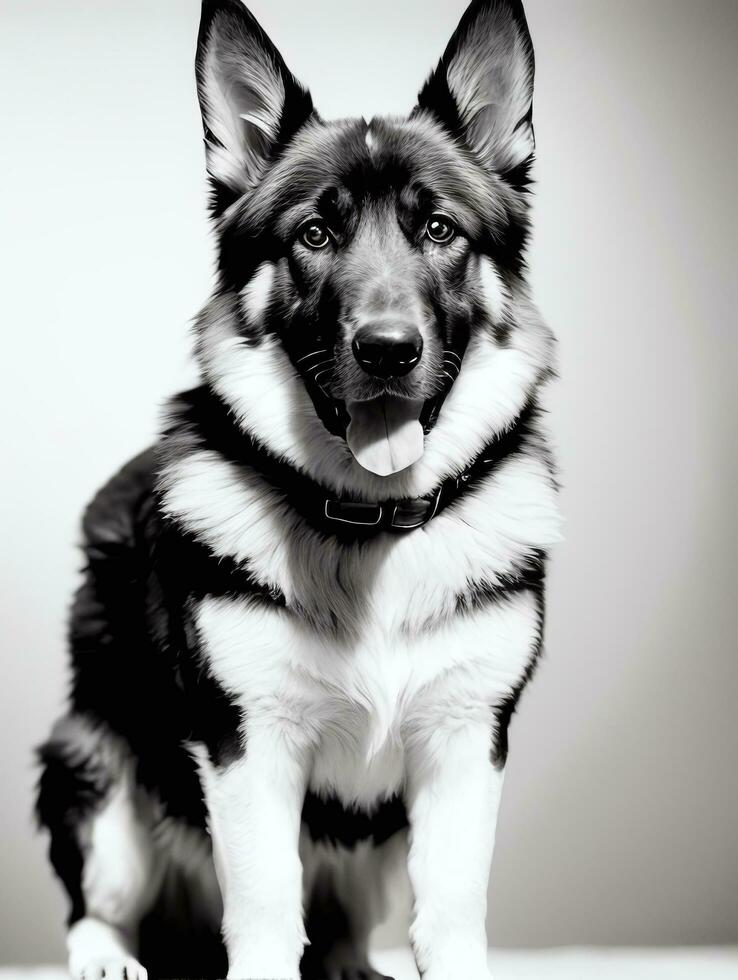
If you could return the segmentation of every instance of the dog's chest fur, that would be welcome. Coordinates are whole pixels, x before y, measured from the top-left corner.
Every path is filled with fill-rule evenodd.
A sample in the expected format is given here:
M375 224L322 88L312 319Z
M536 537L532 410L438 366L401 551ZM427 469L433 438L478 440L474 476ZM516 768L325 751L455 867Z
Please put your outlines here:
M383 534L362 543L346 544L312 531L256 473L242 470L204 450L179 460L167 475L166 509L217 553L247 564L260 583L284 595L284 607L249 596L206 597L198 602L196 617L205 659L218 682L242 706L247 741L250 727L267 721L280 724L285 738L301 743L312 756L311 788L331 792L346 802L372 803L401 788L407 754L415 739L432 740L440 703L452 722L456 711L489 725L492 742L494 709L520 682L540 641L540 605L536 593L526 589L497 591L556 538L558 531L554 488L545 462L531 454L515 456L423 528L400 536Z

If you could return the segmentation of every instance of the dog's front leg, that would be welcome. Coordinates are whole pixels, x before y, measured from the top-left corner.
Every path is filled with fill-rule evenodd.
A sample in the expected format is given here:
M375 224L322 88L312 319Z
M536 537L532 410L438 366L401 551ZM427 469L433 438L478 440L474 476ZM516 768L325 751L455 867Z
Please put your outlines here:
M503 776L490 760L491 720L456 720L450 721L437 720L436 726L417 735L408 754L408 800L410 824L409 871L415 899L414 917L411 934L417 965L424 980L488 980L486 924L487 890Z
M302 869L298 851L299 827L307 777L308 753L306 745L288 722L249 717L246 754L226 767L210 771L206 791L216 867L223 897L223 933L229 960L229 978L295 980L299 977L299 963L306 940L302 912Z

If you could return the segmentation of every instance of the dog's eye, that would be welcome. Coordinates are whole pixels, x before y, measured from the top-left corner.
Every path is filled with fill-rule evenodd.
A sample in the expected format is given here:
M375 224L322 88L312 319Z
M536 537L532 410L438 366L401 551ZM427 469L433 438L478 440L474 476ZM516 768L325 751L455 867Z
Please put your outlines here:
M456 235L456 228L453 222L443 214L433 214L429 219L426 226L426 236L435 243L444 245L450 243Z
M311 220L300 229L298 237L301 242L309 248L316 250L324 248L330 241L330 236L325 226L320 222L315 220Z

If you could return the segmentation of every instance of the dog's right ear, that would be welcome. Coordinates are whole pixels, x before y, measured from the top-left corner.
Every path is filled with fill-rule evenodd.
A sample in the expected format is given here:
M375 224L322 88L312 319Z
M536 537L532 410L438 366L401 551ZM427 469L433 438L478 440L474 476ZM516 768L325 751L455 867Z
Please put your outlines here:
M517 185L525 185L534 149L532 114L534 71L533 48L521 0L472 0L451 39L438 65L420 93L416 112L426 112L442 123L455 137L469 146L483 165L509 179Z
M197 87L204 127L207 167L213 190L212 209L216 217L257 182L267 162L294 134L313 113L312 98L289 71L279 53L255 19L239 0L203 0L196 60Z

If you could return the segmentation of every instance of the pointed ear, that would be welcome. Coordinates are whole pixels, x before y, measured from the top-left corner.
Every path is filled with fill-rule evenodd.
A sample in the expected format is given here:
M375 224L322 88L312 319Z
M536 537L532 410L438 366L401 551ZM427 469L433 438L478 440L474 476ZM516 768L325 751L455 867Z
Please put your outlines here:
M213 211L217 215L257 182L270 155L288 141L313 112L311 97L289 71L279 53L252 15L239 0L203 0L196 60L198 94L204 126L207 166L213 189Z
M533 49L521 0L474 0L463 16L438 65L419 95L418 110L430 112L456 136L462 138L484 165L517 183L524 183L534 150L532 111L534 72Z

